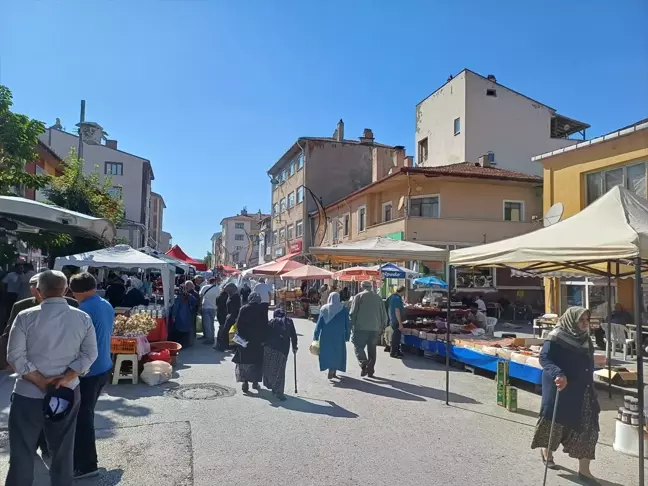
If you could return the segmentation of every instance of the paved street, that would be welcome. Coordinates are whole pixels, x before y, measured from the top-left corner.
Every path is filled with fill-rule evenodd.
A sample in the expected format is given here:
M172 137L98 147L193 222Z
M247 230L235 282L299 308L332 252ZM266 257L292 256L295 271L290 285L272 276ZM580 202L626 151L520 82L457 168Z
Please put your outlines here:
M496 406L494 381L461 371L452 371L452 407L444 406L444 371L435 361L417 357L394 360L380 350L376 379L361 379L349 345L347 374L333 385L318 371L316 358L307 352L314 323L297 319L300 344L298 363L299 392L294 398L292 357L288 368L289 400L279 405L268 391L244 397L235 384L231 359L201 344L183 354L174 382L160 387L124 385L107 387L99 403L97 421L102 477L77 484L211 486L223 480L232 485L263 486L286 484L303 486L424 484L539 485L542 481L543 468L538 452L529 449L540 397L521 390L517 415ZM592 471L608 485L637 485L637 460L612 451L614 419L617 405L602 399L601 437ZM0 476L4 478L8 463L6 423L12 379L6 378L0 388L0 428ZM580 485L574 474L577 463L559 453L555 460L566 469L550 473L549 485ZM235 387L235 395L213 399L215 395ZM44 485L42 464L38 466L38 485ZM188 385L224 385L224 390Z

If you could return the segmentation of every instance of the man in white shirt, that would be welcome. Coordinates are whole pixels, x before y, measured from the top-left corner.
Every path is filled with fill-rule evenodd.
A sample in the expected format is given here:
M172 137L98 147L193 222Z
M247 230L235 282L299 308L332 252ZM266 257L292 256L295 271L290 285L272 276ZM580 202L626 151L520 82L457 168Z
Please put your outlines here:
M34 458L40 433L44 431L51 450L52 460L50 475L52 485L71 485L73 480L73 449L77 417L80 401L79 378L87 372L98 355L95 330L90 317L84 312L69 306L64 297L67 290L67 280L63 272L47 270L39 275L38 290L43 300L40 305L21 311L16 318L9 334L7 360L18 376L14 388L9 417L10 466L6 481L6 486L31 486L33 481ZM61 420L55 421L46 418L44 414L44 400L50 387L66 387L74 391L74 399L70 410Z
M202 322L204 339L203 344L209 344L213 345L215 342L215 327L214 322L216 317L217 307L216 303L220 292L215 278L210 278L208 285L203 285L199 294L202 306Z
M266 278L260 278L258 283L254 286L253 292L258 293L261 297L261 305L264 307L266 312L269 310L269 306L271 301L272 293L272 287L266 283Z
M486 313L487 309L485 302L483 301L483 297L480 295L478 295L476 300L475 301L478 307L478 310L483 313Z

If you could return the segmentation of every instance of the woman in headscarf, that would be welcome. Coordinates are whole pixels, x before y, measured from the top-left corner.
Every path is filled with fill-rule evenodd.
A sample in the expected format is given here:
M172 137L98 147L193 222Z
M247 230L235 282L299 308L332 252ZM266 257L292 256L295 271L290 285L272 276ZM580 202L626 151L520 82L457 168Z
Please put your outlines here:
M259 390L259 383L262 379L264 351L263 344L266 337L268 325L268 315L261 303L261 295L253 292L249 296L247 304L241 308L237 321L237 336L247 343L243 344L237 343L236 353L232 360L236 365L236 381L242 383L242 389L246 394L249 390L249 381L254 389Z
M595 450L599 432L599 416L600 410L593 384L593 346L588 333L590 312L583 307L570 307L561 317L555 327L549 334L540 354L540 362L543 368L542 397L540 415L531 446L533 449L540 448L543 462L548 462L548 467L556 468L552 455L563 444L563 451L571 457L579 460L579 478L587 484L598 484L590 472L590 463L595 457ZM549 438L554 406L558 398L558 404L551 445Z
M265 342L263 364L263 383L265 387L271 389L273 394L277 396L282 401L286 399L284 394L286 365L291 343L294 354L297 350L297 336L293 321L287 317L285 312L282 308L278 308L274 311L273 318L268 325L268 331Z
M193 328L192 323L193 316L198 303L194 296L188 290L186 285L181 285L178 294L175 299L172 309L172 321L169 335L169 339L179 343L184 346L190 344L190 334Z
M339 293L333 291L328 298L328 303L321 308L314 334L313 341L319 341L320 346L319 357L320 371L328 370L328 379L336 378L336 371L346 371L346 344L349 340L351 331L349 312L341 302Z
M216 309L217 307L216 316L217 320L219 324L219 329L223 327L225 323L227 316L227 302L230 295L223 289L221 289L220 293L216 300Z
M227 293L226 312L227 312L224 325L219 327L216 349L222 351L229 349L229 332L231 327L236 323L241 307L241 301L237 285L234 283L228 283L223 290Z

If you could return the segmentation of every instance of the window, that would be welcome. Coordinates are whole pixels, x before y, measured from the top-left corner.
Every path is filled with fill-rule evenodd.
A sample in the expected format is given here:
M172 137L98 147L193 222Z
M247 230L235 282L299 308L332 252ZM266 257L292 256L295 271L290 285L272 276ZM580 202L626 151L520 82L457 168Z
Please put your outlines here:
M298 220L295 224L295 234L297 238L302 237L303 235L303 222L302 220Z
M272 245L276 245L277 243L277 232L276 230L272 232Z
M347 237L349 236L350 226L350 216L348 213L343 216L343 236Z
M337 219L332 219L331 222L332 230L333 240L336 241L339 239L339 220Z
M231 255L233 263L234 262L238 262L239 260L239 253L237 252Z
M524 205L523 201L504 201L504 213L503 218L505 221L522 222L524 221Z
M113 198L116 199L122 199L122 187L120 186L114 186L108 190L109 195Z
M288 209L292 208L295 204L295 193L292 192L288 195L287 200L287 207Z
M274 202L272 212L275 216L279 214L279 204Z
M388 222L392 220L392 202L390 201L382 204L382 212L383 222Z
M115 175L122 176L123 174L123 163L113 162L105 162L104 174L109 175Z
M236 245L235 250L239 251L243 249L245 247L241 246L237 246Z
M236 234L235 236L235 240L238 241L243 241L244 239L244 235L242 234Z
M280 201L280 212L283 213L286 209L286 200L285 198L281 198Z
M358 232L364 232L366 229L366 206L363 206L359 207L357 212L358 222Z
M286 181L287 179L287 172L285 168L281 173L280 176L280 182L282 183Z
M287 238L288 240L292 240L294 236L294 226L295 225L291 224L287 226Z
M497 94L496 89L487 89L486 91L486 95L492 97L497 97Z
M304 156L302 152L297 158L296 160L297 170L299 170L303 168L304 162Z
M244 223L242 222L235 222L235 229L244 229Z
M461 125L460 118L456 118L455 120L454 118L454 135L458 135L461 131Z
M428 138L419 141L418 144L418 165L422 165L427 161L428 157Z
M643 198L648 197L647 188L646 163L641 163L588 174L585 176L587 203L589 205L608 191L619 184Z
M285 241L285 228L281 228L279 231L279 241L280 243Z
M440 200L438 195L431 196L423 196L411 198L410 203L410 216L417 217L436 218L440 218Z
M304 188L305 187L301 186L296 190L296 203L298 204L303 202L304 196Z
M295 161L291 161L289 165L289 167L288 171L289 177L291 177L295 174L296 170L296 163Z

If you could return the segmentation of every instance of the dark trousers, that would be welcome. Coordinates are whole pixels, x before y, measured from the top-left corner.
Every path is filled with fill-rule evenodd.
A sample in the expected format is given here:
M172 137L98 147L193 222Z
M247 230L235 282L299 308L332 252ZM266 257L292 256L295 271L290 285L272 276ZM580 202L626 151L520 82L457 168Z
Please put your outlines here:
M269 303L265 303L263 302L260 304L264 309L266 313L266 315L269 311Z
M357 359L361 367L367 370L368 373L373 374L375 370L376 358L376 348L380 335L380 331L367 331L361 330L359 331L354 331L353 334L352 341Z
M606 347L605 336L605 332L601 327L597 327L594 331L595 340L597 345L600 349L605 349Z
M73 486L73 455L75 436L75 429L80 400L80 391L78 386L75 390L75 399L73 407L69 414L59 421L46 420L43 413L43 399L28 398L17 394L12 395L9 417L9 432L10 464L5 486L31 486L34 479L34 459L40 433L44 431L49 446L52 459L50 470L51 486Z
M401 351L401 337L402 333L399 328L392 328L393 332L391 342L390 355L398 355Z
M110 371L103 374L80 378L80 405L77 419L74 448L74 469L84 472L88 472L97 469L98 463L95 440L95 428L94 424L95 414L95 406L103 388L109 380Z

